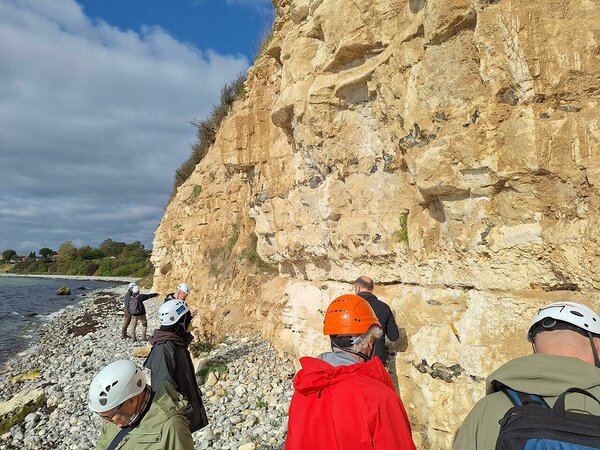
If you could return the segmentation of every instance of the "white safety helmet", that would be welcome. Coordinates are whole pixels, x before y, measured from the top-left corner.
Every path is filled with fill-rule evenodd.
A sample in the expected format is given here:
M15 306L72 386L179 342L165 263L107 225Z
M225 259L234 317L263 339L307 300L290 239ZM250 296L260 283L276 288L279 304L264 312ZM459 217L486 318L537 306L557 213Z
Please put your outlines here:
M100 413L108 411L117 407L127 400L143 392L146 386L146 380L144 375L140 368L133 362L129 360L118 360L108 365L97 374L93 379L90 385L88 395L88 408L94 412Z
M189 286L185 283L182 283L177 286L177 290L179 290L185 293L186 295L189 294L190 290Z
M136 283L134 282L130 282L128 286L128 289L133 289L136 285Z
M188 312L189 312L189 307L184 301L175 299L176 300L169 300L163 303L159 309L159 320L161 326L167 326L175 324L178 320Z
M133 293L139 293L140 291L140 290L139 286L135 285L134 287L133 285L132 292Z
M600 335L600 316L587 306L576 303L568 302L556 302L539 309L532 322L527 334L528 341L533 342L532 332L535 326L546 319L551 319L568 323L593 334Z

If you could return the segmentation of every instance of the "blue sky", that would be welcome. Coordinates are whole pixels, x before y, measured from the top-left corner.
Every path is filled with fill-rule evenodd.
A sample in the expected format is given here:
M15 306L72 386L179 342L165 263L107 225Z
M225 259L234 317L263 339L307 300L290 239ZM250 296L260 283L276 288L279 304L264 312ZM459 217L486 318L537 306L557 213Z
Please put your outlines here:
M146 25L160 25L179 41L188 42L199 48L210 48L220 53L229 54L243 54L250 58L254 57L262 36L270 31L273 19L273 11L271 0L86 0L80 2L88 16L101 19L119 28L139 31Z
M264 30L270 28L274 14L269 0L0 0L0 165L4 173L0 192L0 250L13 249L22 254L48 247L56 249L62 243L71 239L76 246L97 245L107 238L128 242L138 240L149 246L171 192L175 170L189 155L196 133L190 121L204 118L218 99L221 88L248 68Z

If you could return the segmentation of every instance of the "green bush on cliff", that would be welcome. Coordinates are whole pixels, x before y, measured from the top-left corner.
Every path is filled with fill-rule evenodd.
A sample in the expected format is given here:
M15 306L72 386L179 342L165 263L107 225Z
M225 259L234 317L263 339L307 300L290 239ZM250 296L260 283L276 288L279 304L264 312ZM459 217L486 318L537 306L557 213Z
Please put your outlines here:
M394 233L394 237L397 242L404 242L409 243L408 230L408 213L401 213L399 221L399 229Z
M232 227L232 233L225 245L215 248L209 250L208 253L211 263L209 272L213 275L217 275L223 271L227 265L232 252L239 239L240 227L239 223L235 223Z
M245 94L244 83L246 76L242 74L230 84L224 86L221 91L220 100L219 104L214 106L209 117L201 121L193 121L192 123L197 129L197 140L192 146L192 151L190 156L175 172L174 186L172 196L174 195L178 187L182 185L190 176L199 162L205 157L210 147L215 141L216 134L222 121L227 115L231 107L236 100L244 98Z
M259 270L265 272L273 272L277 271L277 266L271 263L264 261L260 256L257 251L257 239L255 235L252 235L249 242L248 246L243 249L240 253L240 258L245 260L252 264Z
M194 199L195 199L200 195L202 191L202 187L201 186L196 184L193 187L191 198Z

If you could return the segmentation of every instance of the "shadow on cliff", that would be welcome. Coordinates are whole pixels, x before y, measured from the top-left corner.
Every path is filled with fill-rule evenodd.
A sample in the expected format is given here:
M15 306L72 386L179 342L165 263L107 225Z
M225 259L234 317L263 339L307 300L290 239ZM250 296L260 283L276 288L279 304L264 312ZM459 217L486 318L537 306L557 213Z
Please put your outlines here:
M407 351L408 347L408 338L407 333L405 328L399 328L399 339L396 341L388 345L388 359L386 364L386 368L389 374L395 389L400 397L400 391L398 378L396 361L397 357L397 353L403 353Z

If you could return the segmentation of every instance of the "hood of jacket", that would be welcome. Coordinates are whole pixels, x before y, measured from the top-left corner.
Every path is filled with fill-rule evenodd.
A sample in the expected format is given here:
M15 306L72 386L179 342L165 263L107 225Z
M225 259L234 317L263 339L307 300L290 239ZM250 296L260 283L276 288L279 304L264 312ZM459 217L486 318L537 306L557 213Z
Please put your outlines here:
M164 382L159 388L155 394L155 398L149 411L142 419L139 425L140 427L149 428L158 427L168 419L174 415L182 413L188 403L186 401L182 396L170 383Z
M579 359L568 357L543 354L533 354L512 360L502 366L490 375L487 380L486 389L488 394L499 391L501 383L515 390L527 393L532 393L549 397L556 397L570 387L577 387L588 390L600 386L600 369Z
M345 365L335 367L328 363L320 359L311 357L300 358L301 369L295 376L293 381L294 389L299 393L303 395L307 395L324 390L353 376L366 376L388 384L389 377L382 363L378 358L374 358L368 362Z
M335 367L345 365L351 365L355 364L359 361L352 355L344 351L333 351L331 352L326 352L319 355L318 358L319 359L326 362Z
M159 329L156 329L153 334L149 341L151 345L158 343L163 343L167 341L173 341L175 344L185 346L187 347L191 342L193 340L193 336L188 332L183 333L183 336L172 332Z

